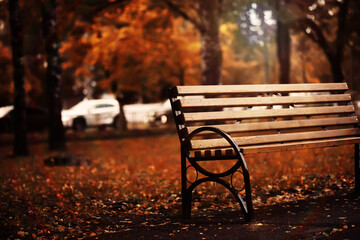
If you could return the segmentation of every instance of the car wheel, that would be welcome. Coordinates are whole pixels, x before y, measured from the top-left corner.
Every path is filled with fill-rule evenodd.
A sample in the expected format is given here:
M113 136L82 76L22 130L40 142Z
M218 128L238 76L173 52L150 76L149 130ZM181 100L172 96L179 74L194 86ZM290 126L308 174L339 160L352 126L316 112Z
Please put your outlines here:
M84 119L78 118L79 119L75 119L73 123L73 130L76 131L84 131L86 127L86 124Z
M163 125L167 123L168 121L168 117L165 115L161 115L160 118L160 123Z
M113 124L112 125L114 129L116 129L125 130L126 128L126 120L124 121L121 120L120 116L116 116L113 121Z
M120 118L121 117L116 116L113 121L113 128L115 129L119 129L121 125Z

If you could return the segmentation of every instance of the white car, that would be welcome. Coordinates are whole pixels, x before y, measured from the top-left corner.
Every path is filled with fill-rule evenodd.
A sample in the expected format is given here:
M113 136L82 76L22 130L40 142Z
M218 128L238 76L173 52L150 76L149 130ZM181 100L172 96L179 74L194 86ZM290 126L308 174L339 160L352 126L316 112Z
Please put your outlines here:
M124 111L125 117L128 123L139 123L152 124L156 123L165 124L167 123L169 114L171 114L171 108L169 100L165 100L167 101L156 103L149 103L143 104L141 103L124 105Z
M120 111L118 101L114 99L99 99L89 100L85 99L71 108L67 110L62 110L62 119L63 125L67 128L72 128L75 130L83 130L87 127L104 126L111 125L116 126L117 119Z

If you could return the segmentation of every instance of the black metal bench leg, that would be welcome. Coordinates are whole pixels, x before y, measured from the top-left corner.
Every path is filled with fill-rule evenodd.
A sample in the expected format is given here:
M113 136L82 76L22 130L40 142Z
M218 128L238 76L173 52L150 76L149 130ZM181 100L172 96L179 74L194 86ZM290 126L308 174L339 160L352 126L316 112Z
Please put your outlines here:
M354 151L355 167L355 191L356 193L360 193L360 177L359 160L359 144L357 143L355 144L354 145Z
M183 218L186 219L190 219L191 217L191 203L192 193L188 191L185 191L187 192L183 195L182 200Z
M253 216L253 209L252 200L251 191L250 178L248 172L244 174L245 184L245 193L246 203L248 211L247 215L246 213L245 215L245 219L248 223L249 222L252 220Z
M181 153L181 182L182 188L181 192L182 198L182 210L183 218L188 219L191 217L191 197L192 193L188 191L187 186L187 182L186 169L187 171L186 164L186 157L182 150Z

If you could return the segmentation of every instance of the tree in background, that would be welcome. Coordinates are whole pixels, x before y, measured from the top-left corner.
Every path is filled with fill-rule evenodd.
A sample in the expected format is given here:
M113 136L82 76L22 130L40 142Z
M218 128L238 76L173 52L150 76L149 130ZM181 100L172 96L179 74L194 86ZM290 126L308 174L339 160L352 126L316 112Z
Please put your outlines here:
M24 76L26 99L26 105L44 107L41 103L45 102L42 96L43 92L42 91L43 88L41 79L43 79L43 69L42 65L43 61L43 44L40 44L42 41L41 27L39 22L41 11L41 0L24 1L20 0L19 1L20 12L22 24L22 33L24 40L22 50L23 54L24 72ZM12 66L9 67L11 60L11 55L9 56L11 46L10 37L10 27L8 23L9 14L7 6L9 1L0 1L0 59L1 63L0 96L0 105L9 105L13 104L14 87L12 83L12 76L8 73L12 71Z
M87 38L91 33L91 27L96 21L109 13L114 12L121 13L121 9L125 8L132 0L117 0L113 1L93 0L71 1L62 0L58 6L59 32L60 38L62 42L62 47L60 51L63 60L62 67L62 84L61 88L64 98L73 98L75 95L78 100L84 97L89 98L96 97L98 87L96 85L96 80L105 76L103 65L95 64L90 66L84 67L84 64L86 56L91 49L91 45L82 40ZM85 67L89 74L84 74ZM121 24L113 23L119 28ZM69 47L70 42L72 46L70 51ZM95 91L93 90L95 85Z
M122 94L128 102L129 93L134 93L141 102L152 102L162 100L162 91L167 86L177 84L181 81L190 84L199 84L200 72L200 59L199 54L200 50L199 35L193 27L179 18L174 17L172 12L163 6L147 0L134 0L123 9L116 9L100 13L91 24L79 21L74 24L80 29L86 29L86 34L69 36L63 44L61 51L66 60L63 65L65 70L74 72L75 80L74 88L80 90L84 88L85 79L91 79L95 88L112 90L116 83L117 94Z
M349 37L348 24L347 20L349 11L349 6L350 0L335 1L327 1L323 0L319 1L314 1L308 0L306 1L297 1L296 4L299 8L303 17L300 17L297 21L296 28L302 31L314 42L322 49L330 64L331 71L334 82L344 82L344 77L342 66L346 43Z
M0 76L0 107L3 105L10 105L14 102L12 100L13 98L13 94L12 87L14 82L12 77L13 75L11 63L11 47L6 46L2 43L0 41L0 72L2 73Z
M343 63L343 70L345 77L348 81L350 88L354 90L354 92L360 92L360 78L357 70L360 66L360 23L359 19L360 11L360 1L350 1L349 11L348 26L347 31L349 36L346 43L348 47L347 51L345 51L345 55ZM358 95L356 98L359 99Z
M56 14L56 0L44 1L43 12L43 32L45 41L46 67L46 89L48 105L48 141L50 150L58 150L65 149L66 145L65 134L65 130L61 118L62 104L60 92L61 63L59 51L60 42L58 38Z
M197 1L161 0L126 0L111 1L89 0L74 1L58 0L59 6L57 10L58 32L62 45L60 52L64 61L62 65L62 96L99 96L102 91L110 90L113 82L117 83L118 88L127 100L130 95L136 95L145 102L160 101L161 89L172 84L200 84L204 54L202 42L202 22L201 18L208 10ZM338 27L339 8L344 3L333 0L308 0L296 1L274 0L223 0L218 2L219 10L218 20L219 46L221 45L221 81L226 84L278 82L283 72L276 62L277 51L287 59L287 49L279 36L275 42L276 21L287 23L291 37L291 82L310 82L329 81L331 67L321 50L315 30L305 24L308 18L317 24L333 53L335 52L335 43ZM45 73L43 66L44 60L44 44L38 44L39 47L30 49L35 43L43 40L36 23L40 23L40 12L41 0L30 1L24 1L23 9L33 9L24 13L26 43L24 49L26 70L25 75L25 90L27 94L27 103L33 104L45 102L39 98L45 88L39 83ZM346 20L346 26L342 65L344 78L353 79L354 86L359 75L355 70L358 65L359 34L357 16L359 12L359 2L350 0ZM9 46L9 26L1 24L5 16L0 14L1 62L8 62L7 50ZM8 96L6 92L13 93L13 83L2 82L1 96ZM1 105L12 102L10 98L0 99ZM254 13L247 20L240 19L250 11ZM286 4L281 6L276 10L276 2ZM278 33L283 32L281 26L278 22ZM260 39L257 44L252 44L254 38ZM35 67L38 62L42 68L38 71ZM271 27L264 27L265 23L271 23ZM0 3L0 12L3 6L5 1ZM310 34L317 40L311 41ZM265 29L272 30L265 34ZM256 12L252 5L256 6Z
M19 0L9 0L9 15L11 35L12 60L13 66L14 95L14 140L13 155L28 155L27 131L26 120L26 107L25 94L24 71L23 44L23 31L22 20L20 14Z
M162 0L166 3L170 10L188 20L192 23L200 33L201 49L201 65L202 71L201 82L203 85L214 84L221 84L222 82L221 78L222 66L222 53L219 38L219 22L221 13L222 1L220 0L203 0L191 1L169 0Z
M277 53L279 64L279 83L290 83L290 71L291 63L290 65L291 45L291 40L289 30L289 24L290 20L288 14L290 13L286 9L286 5L288 2L288 0L276 0L276 6L277 14L276 12L277 34L276 38L277 42Z
M201 43L202 49L201 53L202 65L202 78L201 83L205 85L210 84L221 84L222 82L221 78L222 62L222 53L219 38L219 19L221 7L221 0L199 0L199 8L198 12L201 24L199 29L201 36Z
M59 22L56 17L57 13L57 0L50 0L43 3L43 16L42 20L43 26L43 33L45 41L46 67L46 85L48 100L49 128L49 148L52 150L64 149L66 147L65 130L61 119L62 103L60 87L61 87L60 82L62 67L61 61L59 53L61 37L65 37L67 32L73 27L75 22L79 19L88 19L89 21L99 12L115 4L128 2L127 0L111 1L101 1L95 0L83 2L84 1L79 1L71 3L64 1L61 2L61 14L59 14L63 24L60 28L58 25Z

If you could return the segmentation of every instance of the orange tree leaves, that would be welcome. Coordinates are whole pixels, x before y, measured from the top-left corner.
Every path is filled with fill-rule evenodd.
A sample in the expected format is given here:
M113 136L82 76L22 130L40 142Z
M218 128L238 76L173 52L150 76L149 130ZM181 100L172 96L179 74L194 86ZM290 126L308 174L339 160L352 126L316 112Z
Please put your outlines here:
M94 19L93 23L87 28L87 32L79 38L73 36L64 42L62 51L67 60L62 67L68 68L73 66L82 69L75 72L78 78L89 76L94 76L93 65L99 65L103 68L105 73L101 79L96 79L102 89L110 89L112 82L116 82L120 85L135 87L138 91L144 90L145 100L156 101L162 86L173 84L179 84L179 78L183 77L187 83L197 83L200 75L200 59L199 54L200 48L199 37L194 29L180 19L176 19L166 8L150 8L150 1L142 0L133 1L121 11L109 11ZM75 26L83 24L78 21Z

